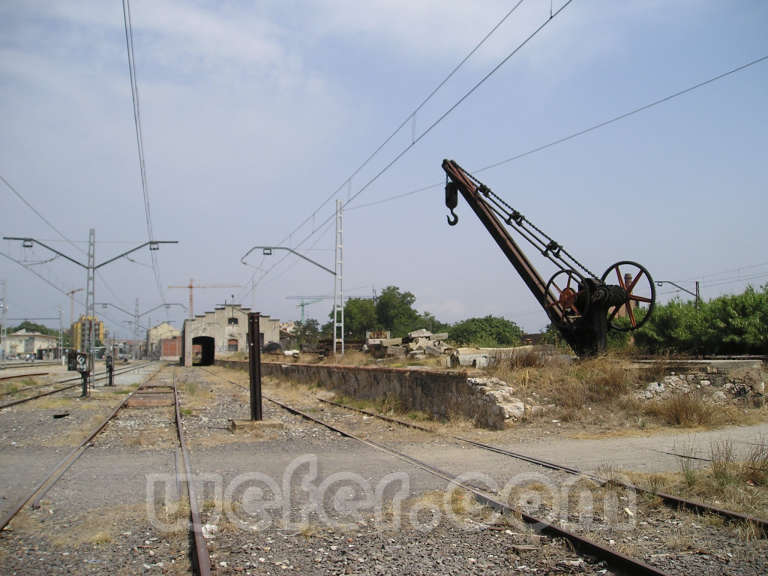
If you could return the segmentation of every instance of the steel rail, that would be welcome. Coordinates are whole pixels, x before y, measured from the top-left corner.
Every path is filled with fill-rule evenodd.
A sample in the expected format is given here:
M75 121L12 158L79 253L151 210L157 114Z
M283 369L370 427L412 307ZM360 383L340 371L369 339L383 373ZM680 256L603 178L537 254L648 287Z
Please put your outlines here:
M8 524L38 492L42 489L48 490L83 452L81 449L95 437L138 391L140 387L125 397L113 411L75 448L71 451L51 469L49 473L34 487L32 491L18 503L13 508L7 515L0 520L0 531L2 531ZM159 370L151 375L144 385L155 377L159 372Z
M34 373L22 374L10 376L6 376L0 377L0 381L4 381L13 379L24 378L48 375L48 372L42 372L38 373Z
M196 573L200 576L210 576L211 572L209 551L202 530L199 510L193 484L190 480L192 477L189 453L184 439L182 422L177 387L175 381L175 372L173 372L173 390L177 431L186 477L186 481L190 510L191 527L195 544L194 551L194 558L196 565Z
M0 369L23 368L50 366L59 365L60 362L57 360L43 360L31 362L19 362L17 363L7 360L0 364Z
M292 413L329 429L341 435L383 452L387 453L443 479L471 493L476 500L498 511L512 514L518 516L528 524L533 524L538 532L550 536L566 539L576 551L583 555L595 556L603 560L613 569L623 574L634 575L647 575L662 576L666 573L641 561L605 547L589 539L576 534L556 525L535 517L492 498L474 487L462 482L454 475L375 441L362 438L279 401L263 395L265 399Z
M581 470L473 440L468 438L450 434L443 434L428 428L376 413L329 400L315 397L318 401L381 419L385 421L447 437L490 451L504 455L546 468L590 479L603 486L608 484L659 498L666 505L673 508L682 508L701 513L709 513L714 514L730 522L743 522L751 524L760 529L764 535L768 535L768 520L717 507L666 493L651 490L632 484L615 480L608 480Z
M314 396L317 401L360 413L403 426L464 442L479 448L504 455L552 470L559 471L589 479L603 486L608 484L659 498L664 504L672 508L684 508L694 512L714 514L730 522L742 522L751 524L760 530L763 535L768 535L768 520L714 506L662 492L653 491L633 484L626 483L616 480L607 480L596 475L585 472L579 469L566 466L531 456L455 435L446 435L427 427L379 414L363 409L324 399ZM213 372L205 370L210 373L246 390L247 388Z
M592 556L602 559L613 569L622 574L664 576L666 573L641 561L605 547L587 538L578 535L554 524L530 515L493 498L474 487L459 481L455 475L398 451L385 445L356 435L308 414L262 393L264 398L291 413L313 422L341 435L393 456L443 479L471 493L477 501L498 511L518 516L527 523L533 525L538 532L550 536L566 539L576 551L583 555ZM239 387L246 388L242 385L208 370L202 369L210 374L223 379ZM415 428L428 429L415 425L408 425Z
M70 382L81 382L81 377L77 376L56 381L52 383L42 383L29 386L12 391L8 391L0 393L0 397L6 396L28 390ZM142 364L131 366L124 366L116 370L114 373L121 374L144 367L152 363L150 362L146 362ZM109 373L105 370L105 371L94 375L94 381L104 380ZM5 377L9 379L13 377Z
M74 380L78 380L78 382L67 386L28 397L16 400L0 405L0 410L24 403L30 401L68 390L80 386L80 377L78 377L51 384L42 384L33 388L36 388ZM118 375L142 368L151 364L151 362L138 366L136 366L114 373ZM107 379L107 372L94 378L93 382Z

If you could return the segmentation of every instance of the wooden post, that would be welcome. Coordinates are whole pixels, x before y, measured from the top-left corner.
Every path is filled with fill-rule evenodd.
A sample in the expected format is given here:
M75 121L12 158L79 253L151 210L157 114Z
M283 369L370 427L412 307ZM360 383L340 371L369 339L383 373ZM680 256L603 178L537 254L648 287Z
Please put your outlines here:
M260 313L248 313L248 335L249 357L250 397L251 420L262 421L261 367L260 348L260 330L259 325Z

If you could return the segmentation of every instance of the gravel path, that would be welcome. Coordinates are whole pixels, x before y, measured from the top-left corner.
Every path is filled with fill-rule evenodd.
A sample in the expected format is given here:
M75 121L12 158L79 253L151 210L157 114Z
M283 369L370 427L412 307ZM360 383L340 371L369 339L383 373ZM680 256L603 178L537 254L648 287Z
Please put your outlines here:
M248 375L228 370L166 367L155 382L178 385L184 428L215 574L523 574L610 574L605 566L575 554L562 542L539 536L513 518L496 515L438 477L401 460L294 415L265 400L263 424L232 431L229 421L249 419L248 392L221 377L245 384ZM0 572L4 574L182 574L190 572L186 509L175 474L180 463L170 406L125 408L45 497L39 510L26 510L0 537ZM471 485L493 492L509 487L505 496L511 503L674 574L768 574L768 540L749 540L746 528L725 526L717 519L672 511L651 500L609 489L441 437L323 404L301 389L265 382L265 392L360 436L376 440L457 475L466 474ZM0 487L5 495L37 478L89 426L89 418L122 399L110 391L97 391L90 405L63 397L71 416L53 422L52 412L63 407L42 404L0 415L0 460ZM557 441L570 456L560 461L582 464L578 457L588 449L593 460L603 441ZM541 456L545 443L519 442L518 450ZM622 441L646 438L615 439L617 455ZM483 432L477 433L485 442L496 443ZM557 451L548 456L558 462Z

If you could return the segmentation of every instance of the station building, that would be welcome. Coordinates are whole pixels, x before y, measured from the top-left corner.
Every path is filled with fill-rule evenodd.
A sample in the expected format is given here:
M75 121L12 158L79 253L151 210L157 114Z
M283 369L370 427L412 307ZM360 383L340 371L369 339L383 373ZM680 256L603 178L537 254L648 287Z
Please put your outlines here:
M59 339L55 336L29 331L22 329L7 335L4 345L4 358L32 355L36 358L55 358L59 343Z
M213 364L216 356L224 357L247 353L248 314L251 312L250 308L233 305L226 305L184 321L182 336L182 354L184 366L190 366L194 364L207 365ZM262 347L270 343L280 343L279 319L271 319L268 315L260 315L260 343Z

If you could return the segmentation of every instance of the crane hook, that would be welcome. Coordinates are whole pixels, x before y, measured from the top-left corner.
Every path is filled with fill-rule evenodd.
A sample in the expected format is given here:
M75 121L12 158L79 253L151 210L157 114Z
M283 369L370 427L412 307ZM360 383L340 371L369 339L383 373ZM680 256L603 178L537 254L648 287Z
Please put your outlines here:
M451 226L455 226L458 223L459 219L458 215L456 215L453 208L451 208L450 211L451 215L450 216L446 216L448 224Z

